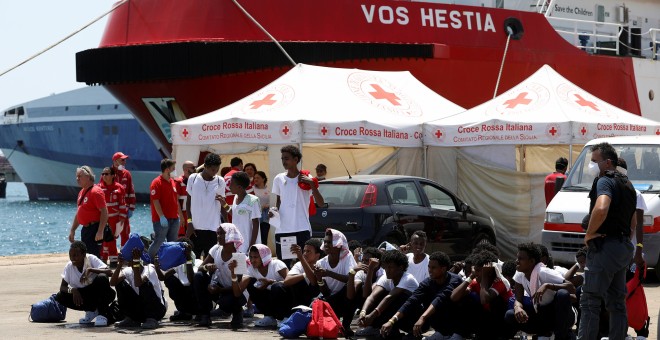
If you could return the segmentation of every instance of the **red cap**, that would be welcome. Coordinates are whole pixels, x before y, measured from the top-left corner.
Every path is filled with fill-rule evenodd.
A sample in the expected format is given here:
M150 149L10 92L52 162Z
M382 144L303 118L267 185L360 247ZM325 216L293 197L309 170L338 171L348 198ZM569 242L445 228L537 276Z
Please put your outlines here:
M117 152L113 155L112 160L115 161L121 158L121 159L125 159L129 158L129 156L124 154L121 152Z

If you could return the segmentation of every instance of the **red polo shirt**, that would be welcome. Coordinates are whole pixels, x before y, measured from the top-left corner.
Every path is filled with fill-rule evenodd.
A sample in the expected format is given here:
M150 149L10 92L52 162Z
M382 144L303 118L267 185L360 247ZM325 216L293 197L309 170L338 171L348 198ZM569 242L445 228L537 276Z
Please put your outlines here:
M96 222L100 222L100 210L106 206L105 196L103 191L98 185L93 185L91 189L81 189L78 195L78 201L77 217L78 223L84 226Z
M160 218L153 204L154 200L158 200L160 204L164 216L170 219L178 218L178 196L175 181L172 179L166 180L161 175L152 181L150 188L151 211L152 217L152 222L157 222Z

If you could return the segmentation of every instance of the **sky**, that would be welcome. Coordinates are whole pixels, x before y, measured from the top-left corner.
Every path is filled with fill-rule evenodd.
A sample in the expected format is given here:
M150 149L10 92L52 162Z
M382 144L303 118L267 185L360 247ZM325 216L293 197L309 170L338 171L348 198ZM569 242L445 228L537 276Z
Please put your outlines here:
M116 0L66 0L62 1L44 0L25 0L13 1L0 1L0 20L3 28L0 32L0 74L77 30L112 8ZM107 16L86 29L75 35L64 42L27 63L0 77L0 112L12 106L43 97L83 87L86 84L76 82L75 65L75 54L80 51L98 47L107 21Z

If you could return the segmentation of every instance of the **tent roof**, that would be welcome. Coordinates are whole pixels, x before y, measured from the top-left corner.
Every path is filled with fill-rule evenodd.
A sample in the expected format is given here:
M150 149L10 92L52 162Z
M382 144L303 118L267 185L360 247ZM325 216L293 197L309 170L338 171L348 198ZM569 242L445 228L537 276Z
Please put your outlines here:
M211 145L229 143L265 144L318 143L357 143L407 147L422 147L422 123L465 111L460 107L429 89L408 72L386 72L332 68L299 64L291 70L262 89L228 106L201 116L172 124L173 145Z
M508 91L487 102L461 113L425 124L425 141L426 145L449 146L456 146L498 144L582 144L594 138L628 135L654 134L658 123L620 109L594 96L567 80L548 65L544 65L530 77Z

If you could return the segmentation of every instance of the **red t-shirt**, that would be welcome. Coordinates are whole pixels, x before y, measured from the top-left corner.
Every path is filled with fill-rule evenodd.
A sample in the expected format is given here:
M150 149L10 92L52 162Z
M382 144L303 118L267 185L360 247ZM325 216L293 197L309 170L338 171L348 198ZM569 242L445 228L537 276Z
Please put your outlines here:
M154 200L158 200L160 204L164 216L170 219L178 218L178 195L175 181L172 179L166 180L161 175L152 181L150 188L151 211L152 217L152 222L157 222L160 218L153 204Z
M96 222L100 222L100 212L102 208L106 207L105 195L102 189L98 185L93 185L91 189L81 189L78 195L78 200L77 219L79 224L84 226Z
M548 175L545 179L545 185L544 190L545 188L546 207L549 204L555 195L555 187L556 179L559 178L565 178L567 177L563 174L558 172L554 172L554 173Z
M508 304L509 298L513 296L512 290L506 288L506 286L503 281L499 279L495 279L495 280L491 286L490 289L497 291L499 297L503 299L505 304ZM469 284L468 288L470 292L474 292L478 295L481 289L480 283L475 279ZM490 310L490 304L485 304L483 309Z

